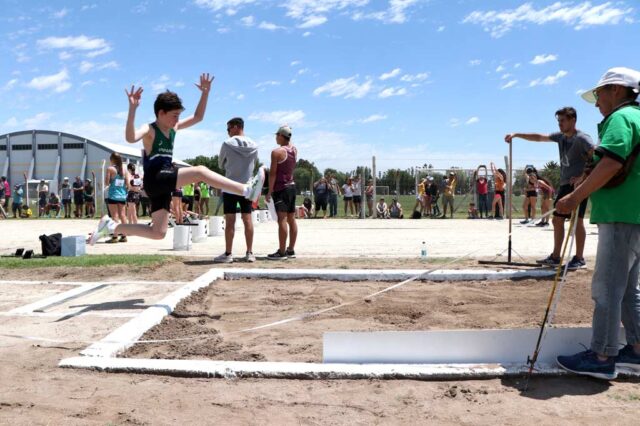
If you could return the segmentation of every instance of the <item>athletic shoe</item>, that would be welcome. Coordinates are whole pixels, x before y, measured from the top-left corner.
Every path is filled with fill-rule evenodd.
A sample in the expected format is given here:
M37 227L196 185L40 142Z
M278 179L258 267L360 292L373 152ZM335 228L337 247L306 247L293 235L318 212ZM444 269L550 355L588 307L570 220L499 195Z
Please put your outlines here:
M233 263L233 258L232 254L227 254L226 252L214 258L214 263L224 263L228 264L229 263Z
M118 237L114 235L109 239L105 241L105 243L110 244L118 243Z
M546 227L550 226L549 222L547 221L545 221L543 226Z
M590 350L589 350L570 356L557 356L557 364L563 369L580 375L584 375L607 380L614 380L617 376L616 365L614 357L610 357L605 361L601 361L597 358L597 354Z
M575 270L579 269L586 268L586 263L584 259L580 259L575 256L574 256L568 264L568 269L571 270Z
M502 220L505 218L502 216L496 216L495 219L498 220Z
M247 183L247 187L244 196L247 199L251 200L252 202L256 202L261 194L262 190L265 180L265 171L264 166L261 166L258 171L256 175Z
M123 243L127 242L127 237L125 235L121 235L118 241L119 242Z
M528 224L530 220L529 219L525 219L521 221L520 220L520 224Z
M99 239L105 237L110 234L112 234L116 226L116 222L107 215L104 215L100 220L97 227L92 234L89 240L89 244L93 246Z
M543 227L545 226L545 222L541 221L539 222L534 226L539 227Z
M286 251L283 255L278 249L277 251L267 256L268 260L287 260L288 258Z
M286 249L286 254L288 258L296 258L296 255L294 250L290 249Z
M539 260L536 260L536 263L546 266L558 266L560 262L560 258L555 258L551 255L550 254L547 258Z
M256 261L256 259L255 255L251 252L247 252L244 258L244 261L247 262L252 263Z
M615 359L616 366L635 370L640 371L640 355L635 353L632 345L627 345L622 349L620 350L618 355Z

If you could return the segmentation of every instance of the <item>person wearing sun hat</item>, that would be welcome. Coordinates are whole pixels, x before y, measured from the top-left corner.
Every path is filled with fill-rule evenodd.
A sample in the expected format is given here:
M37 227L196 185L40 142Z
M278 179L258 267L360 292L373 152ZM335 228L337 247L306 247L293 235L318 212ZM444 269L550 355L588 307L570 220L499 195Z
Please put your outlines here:
M640 259L640 162L636 159L640 150L640 107L637 101L640 90L640 71L619 67L609 69L602 77L596 86L582 95L583 99L595 104L604 118L598 126L600 144L595 148L590 172L572 193L559 200L556 206L558 211L566 213L573 211L582 200L590 196L592 203L590 222L597 224L599 237L594 271L592 281L592 297L595 303L593 318L592 337L590 349L570 356L558 356L557 361L559 366L574 373L610 380L616 378L618 368L640 370L640 285L639 281ZM620 349L620 322L625 330L626 346Z

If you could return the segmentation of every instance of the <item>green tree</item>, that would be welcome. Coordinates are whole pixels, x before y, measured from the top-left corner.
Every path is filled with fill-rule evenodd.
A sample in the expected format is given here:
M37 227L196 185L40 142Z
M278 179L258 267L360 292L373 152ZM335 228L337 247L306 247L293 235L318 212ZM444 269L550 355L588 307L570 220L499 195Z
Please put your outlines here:
M554 188L558 189L560 185L560 164L554 161L550 161L545 164L543 168L539 173L542 177L549 181L554 187Z

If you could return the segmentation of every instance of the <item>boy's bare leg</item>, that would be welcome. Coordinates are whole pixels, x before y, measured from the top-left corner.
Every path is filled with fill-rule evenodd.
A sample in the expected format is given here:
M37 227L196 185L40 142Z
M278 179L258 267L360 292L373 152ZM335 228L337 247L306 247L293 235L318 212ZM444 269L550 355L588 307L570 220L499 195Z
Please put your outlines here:
M178 169L177 183L176 186L179 187L198 181L202 181L226 192L232 193L237 195L244 196L246 185L231 180L214 172L203 166L195 166Z
M244 231L246 246L248 252L253 253L252 245L253 241L254 233L254 228L252 220L250 213L242 213L241 216L244 226Z
M288 214L285 212L281 212L277 212L278 225L279 247L280 253L285 253L286 249L286 243L288 235Z
M586 231L583 218L578 217L576 223L576 231L575 235L576 241L576 257L583 259L584 255L584 249L586 238Z
M169 211L161 209L151 213L152 221L152 226L140 224L121 224L117 225L114 231L114 235L121 234L129 236L136 236L149 239L160 240L165 237L168 227L168 223Z
M295 215L294 213L290 213L288 214L287 215L287 220L289 228L289 244L288 249L293 250L294 250L298 232L297 223L295 219Z

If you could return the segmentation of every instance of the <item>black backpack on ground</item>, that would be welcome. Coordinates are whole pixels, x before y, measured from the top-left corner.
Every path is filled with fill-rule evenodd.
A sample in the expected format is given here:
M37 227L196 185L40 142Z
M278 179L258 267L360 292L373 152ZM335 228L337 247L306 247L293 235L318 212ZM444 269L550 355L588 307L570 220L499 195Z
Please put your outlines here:
M43 234L39 238L41 242L43 256L61 256L61 245L62 233L56 233L48 236Z

